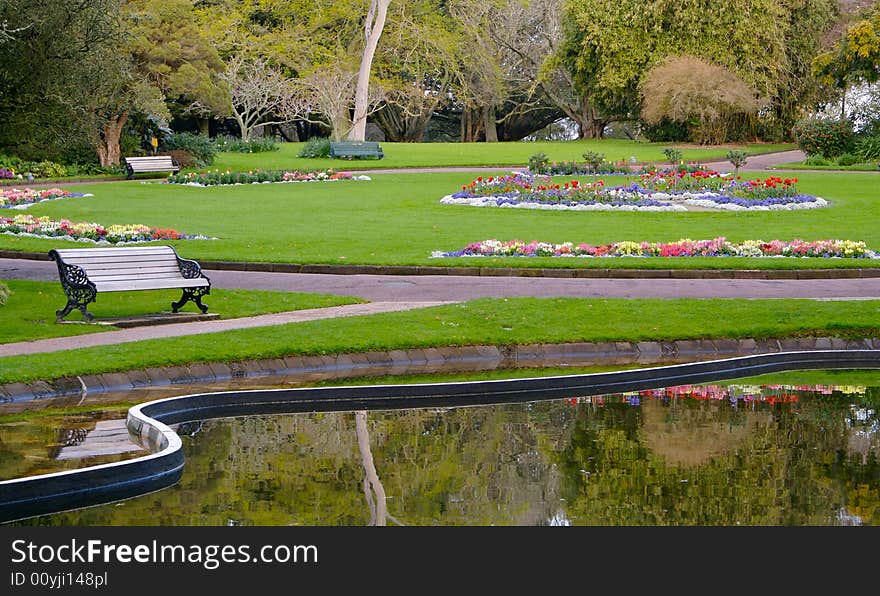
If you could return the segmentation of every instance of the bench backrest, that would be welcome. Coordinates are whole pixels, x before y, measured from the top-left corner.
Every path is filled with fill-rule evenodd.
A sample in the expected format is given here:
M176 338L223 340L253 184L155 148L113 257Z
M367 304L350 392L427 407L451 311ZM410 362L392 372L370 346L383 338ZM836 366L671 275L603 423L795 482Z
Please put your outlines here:
M340 142L330 142L331 155L384 155L378 142L372 141L340 141Z
M170 246L147 246L143 247L127 247L84 249L54 249L64 263L81 267L91 281L97 285L106 282L142 282L148 280L179 280L183 278L178 262L176 251Z
M178 170L179 168L174 162L171 156L151 156L147 157L126 157L125 162L134 172L148 172L161 171Z

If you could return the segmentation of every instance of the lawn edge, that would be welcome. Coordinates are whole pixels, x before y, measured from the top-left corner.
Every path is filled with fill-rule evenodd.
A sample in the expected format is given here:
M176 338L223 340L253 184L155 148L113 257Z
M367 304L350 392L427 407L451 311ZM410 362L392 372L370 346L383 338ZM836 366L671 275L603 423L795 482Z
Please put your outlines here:
M818 350L880 350L880 337L856 339L836 337L794 338L781 337L766 339L732 339L728 338L656 341L585 342L458 346L370 351L321 355L293 355L277 358L219 362L201 362L33 381L0 384L0 403L4 403L87 395L179 384L220 382L250 378L284 377L284 383L374 376L481 371L516 368L608 366L673 364L740 356Z

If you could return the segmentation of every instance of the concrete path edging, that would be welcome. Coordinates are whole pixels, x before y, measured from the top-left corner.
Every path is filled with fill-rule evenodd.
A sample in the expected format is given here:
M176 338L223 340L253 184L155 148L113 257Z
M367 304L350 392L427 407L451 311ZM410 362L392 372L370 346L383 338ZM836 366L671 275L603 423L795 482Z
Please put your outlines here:
M444 276L520 277L635 279L731 279L792 280L880 278L880 262L874 267L818 268L802 269L677 269L601 268L575 267L571 268L535 267L439 266L405 265L361 265L255 262L220 260L198 260L202 270L345 275ZM0 250L0 259L18 259L30 261L49 261L48 253L6 250Z
M552 344L502 345L420 348L311 356L290 356L281 358L228 362L207 362L69 377L48 381L42 380L25 383L0 384L0 403L88 395L155 387L227 381L250 378L272 378L280 384L284 383L393 375L469 372L516 368L609 366L670 364L720 358L791 352L823 350L880 350L880 338L853 339L824 337L818 338L744 339L711 339L629 342L587 342Z

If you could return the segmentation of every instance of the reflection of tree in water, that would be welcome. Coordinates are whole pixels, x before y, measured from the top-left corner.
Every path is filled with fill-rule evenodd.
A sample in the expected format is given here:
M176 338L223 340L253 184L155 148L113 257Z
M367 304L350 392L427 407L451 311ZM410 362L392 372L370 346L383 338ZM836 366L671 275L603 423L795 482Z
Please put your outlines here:
M590 525L800 525L833 523L842 508L865 523L880 524L879 432L867 435L868 445L854 451L851 447L854 429L862 432L876 426L878 399L854 412L852 396L823 396L788 405L753 404L734 410L729 403L682 400L673 405L612 403L572 405L563 401L471 408L355 413L324 413L208 421L196 437L184 437L186 464L179 486L116 504L42 518L32 523L76 525L361 525L387 522L411 525L529 525L567 522ZM699 456L686 462L689 432Z
M370 446L369 432L367 426L367 412L363 410L355 412L357 441L364 469L363 489L370 511L370 520L368 526L386 526L387 508L385 490L378 476L375 466Z
M568 512L572 523L590 525L822 525L838 523L856 511L861 523L880 524L880 475L875 448L868 457L846 451L851 431L847 418L852 396L814 395L796 404L752 404L734 409L727 403L670 400L665 414L659 401L635 408L625 403L580 404L571 443L558 456L564 478L561 491L569 502ZM636 414L643 418L635 435L625 421ZM698 425L682 424L688 419ZM686 453L690 446L696 453Z

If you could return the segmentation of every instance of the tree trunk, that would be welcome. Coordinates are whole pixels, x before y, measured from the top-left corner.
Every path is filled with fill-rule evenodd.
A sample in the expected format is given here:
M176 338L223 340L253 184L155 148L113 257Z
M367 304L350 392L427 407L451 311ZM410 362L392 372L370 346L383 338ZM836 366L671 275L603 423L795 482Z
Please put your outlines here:
M483 127L485 131L485 142L498 142L497 125L495 115L495 107L491 105L485 107L482 109L483 115Z
M241 138L244 141L249 141L251 132L251 129L245 121L243 114L237 112L234 113L234 117L239 126Z
M355 99L355 104L352 128L349 132L348 139L355 141L364 141L366 134L366 121L368 106L369 81L372 62L384 27L388 6L391 0L371 0L370 8L367 15L365 26L366 44L359 69Z
M208 118L198 118L198 122L200 133L205 136L209 136L210 132L209 125L210 122Z
M114 119L106 122L103 126L97 140L96 149L101 167L119 166L121 158L120 139L123 128L128 118L128 113L125 112Z
M479 108L474 108L466 106L463 110L461 120L461 142L478 142L480 135L483 131L483 120Z
M587 123L586 129L585 133L589 136L586 138L595 139L599 139L603 138L606 121L601 119L591 118Z

